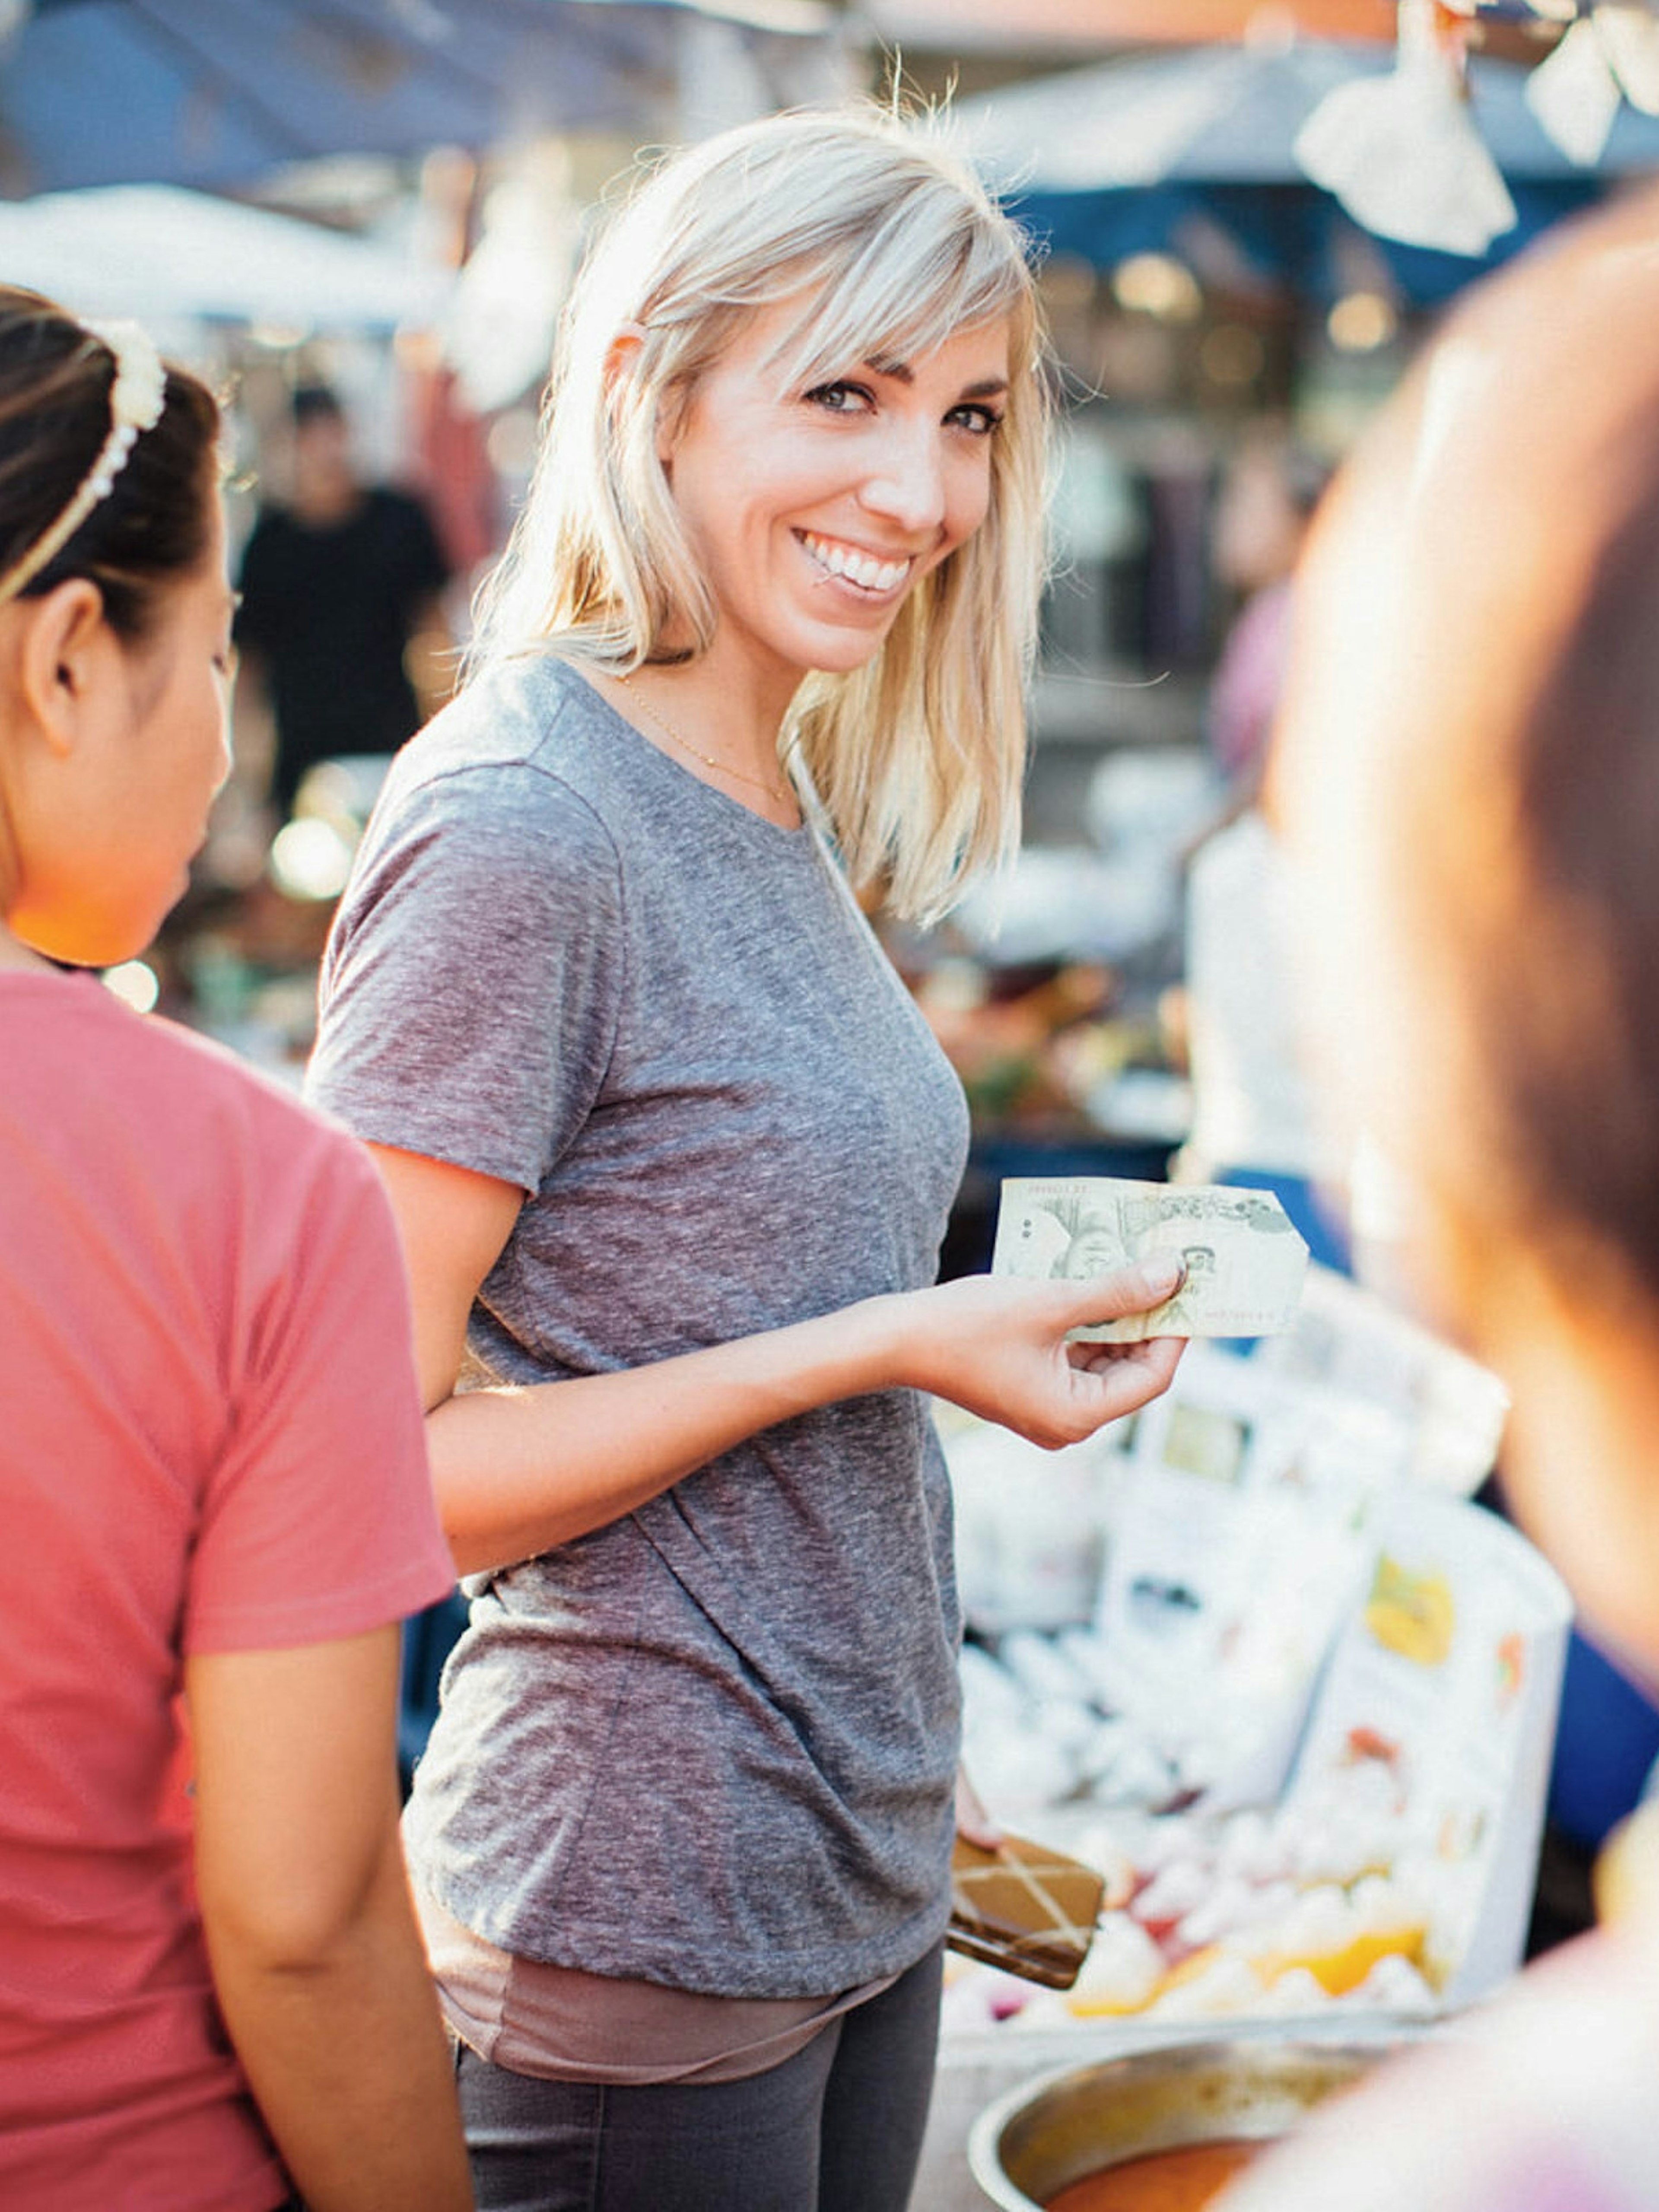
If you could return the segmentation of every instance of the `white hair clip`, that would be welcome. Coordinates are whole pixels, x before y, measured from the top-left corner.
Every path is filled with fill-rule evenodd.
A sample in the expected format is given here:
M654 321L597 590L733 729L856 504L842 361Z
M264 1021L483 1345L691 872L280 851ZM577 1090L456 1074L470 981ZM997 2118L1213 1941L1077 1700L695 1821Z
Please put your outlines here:
M110 394L111 428L101 449L78 489L58 518L0 580L0 605L15 598L54 557L100 501L109 495L139 436L159 421L165 401L167 370L148 334L137 323L123 321L86 325L86 329L113 355L116 372Z

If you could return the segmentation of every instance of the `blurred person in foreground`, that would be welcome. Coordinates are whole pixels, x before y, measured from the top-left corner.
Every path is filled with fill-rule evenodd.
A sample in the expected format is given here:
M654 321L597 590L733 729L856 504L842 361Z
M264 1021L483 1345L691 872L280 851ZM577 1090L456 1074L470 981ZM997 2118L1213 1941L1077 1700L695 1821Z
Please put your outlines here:
M451 570L426 505L410 491L362 482L353 453L350 426L337 394L325 386L306 384L292 394L287 497L262 504L241 557L235 638L245 664L242 680L264 690L276 736L269 797L279 819L288 818L306 773L319 762L346 756L392 756L448 691L448 634L440 600Z
M1179 1279L1179 1262L1065 1284L934 1279L969 1133L961 1088L859 909L854 890L884 886L901 909L933 911L1014 842L1025 734L1021 696L1039 596L1044 420L1036 301L1020 234L937 143L872 110L780 117L712 138L662 166L591 251L563 331L543 452L515 540L486 604L470 682L395 762L334 927L310 1089L373 1144L404 1229L440 1507L473 1601L410 1801L410 1858L448 2019L481 2203L565 2212L899 2212L908 2198L933 2079L961 1707L947 1477L924 1395L933 1391L1051 1444L1084 1437L1168 1385L1180 1347L1068 1346L1072 1327L1157 1304Z
M1652 1670L1659 1668L1659 199L1648 193L1575 229L1471 299L1362 445L1315 532L1275 774L1294 860L1311 1043L1339 1121L1363 1125L1414 1194L1409 1258L1422 1300L1514 1393L1504 1485L1516 1513L1566 1575L1592 1624ZM1604 1927L1528 1970L1504 1998L1326 2116L1224 2197L1231 2212L1638 2212L1659 2203L1659 1839L1640 1814L1603 1866Z
M296 2186L313 2212L459 2212L470 2199L453 2087L401 1867L394 1745L398 1617L436 1597L450 1577L429 1502L396 1234L370 1166L349 1140L198 1039L127 1008L91 972L140 953L180 892L226 769L231 608L218 495L216 404L131 325L97 333L33 295L0 288L0 2199L10 2212L270 2212Z

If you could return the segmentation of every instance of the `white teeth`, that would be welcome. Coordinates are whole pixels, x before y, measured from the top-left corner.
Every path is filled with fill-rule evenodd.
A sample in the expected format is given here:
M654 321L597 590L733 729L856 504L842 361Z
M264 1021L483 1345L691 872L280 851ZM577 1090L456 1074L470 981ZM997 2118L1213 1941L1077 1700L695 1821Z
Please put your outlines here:
M894 590L907 578L911 564L909 561L882 562L872 556L804 532L801 538L815 559L830 573L868 590L884 592Z

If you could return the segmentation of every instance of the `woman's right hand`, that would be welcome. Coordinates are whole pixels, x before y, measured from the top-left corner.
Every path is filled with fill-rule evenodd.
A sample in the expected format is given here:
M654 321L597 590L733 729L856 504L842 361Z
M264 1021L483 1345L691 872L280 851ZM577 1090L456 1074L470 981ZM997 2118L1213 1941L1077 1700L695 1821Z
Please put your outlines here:
M1033 1282L987 1275L967 1276L906 1297L899 1379L1008 1427L1047 1449L1085 1440L1106 1422L1131 1413L1170 1387L1185 1342L1168 1336L1135 1343L1067 1343L1070 1330L1152 1309L1171 1296L1182 1278L1178 1261L1162 1255L1082 1281Z

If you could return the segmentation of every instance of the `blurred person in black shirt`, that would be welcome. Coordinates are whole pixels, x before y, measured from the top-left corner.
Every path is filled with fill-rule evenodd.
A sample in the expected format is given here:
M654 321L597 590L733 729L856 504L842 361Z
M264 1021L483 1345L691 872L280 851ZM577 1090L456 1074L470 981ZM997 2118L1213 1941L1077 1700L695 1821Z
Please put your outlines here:
M305 773L318 762L343 756L392 754L443 695L420 696L409 669L413 643L423 667L430 668L449 641L439 600L451 570L426 507L409 493L361 482L354 465L349 425L332 391L307 385L294 393L292 494L287 502L262 504L242 558L235 635L252 673L268 694L276 737L269 795L281 818L287 818Z

